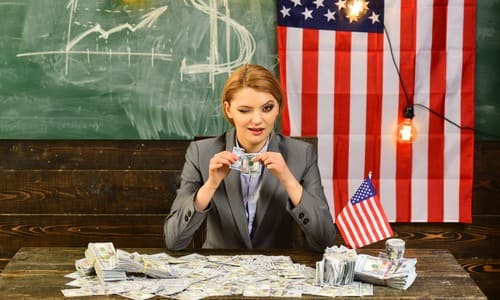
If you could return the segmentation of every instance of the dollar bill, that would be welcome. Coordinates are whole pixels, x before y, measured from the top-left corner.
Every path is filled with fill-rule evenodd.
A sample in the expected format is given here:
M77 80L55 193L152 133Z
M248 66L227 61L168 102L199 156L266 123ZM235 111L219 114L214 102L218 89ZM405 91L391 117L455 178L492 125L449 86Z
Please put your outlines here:
M255 176L260 175L262 168L262 164L258 161L254 161L254 158L260 154L256 153L245 153L244 149L237 147L233 147L232 153L236 154L238 158L236 162L231 165L231 169L237 170L244 174L247 174L251 176Z
M233 147L232 153L236 155L237 157L237 161L236 161L232 164L231 165L231 169L241 171L241 168L242 164L245 154L245 152L243 148L235 147Z

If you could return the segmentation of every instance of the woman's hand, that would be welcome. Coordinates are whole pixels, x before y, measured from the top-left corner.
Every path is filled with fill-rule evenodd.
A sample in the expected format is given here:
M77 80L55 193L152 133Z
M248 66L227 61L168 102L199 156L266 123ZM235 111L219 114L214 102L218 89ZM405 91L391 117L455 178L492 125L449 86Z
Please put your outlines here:
M280 180L280 182L290 176L291 174L285 161L281 153L277 152L264 152L253 159L259 161Z
M210 159L209 166L209 175L207 183L211 187L215 189L219 186L222 181L226 178L230 171L230 166L238 159L237 155L228 151L223 151L216 154Z
M207 208L215 192L221 183L227 176L230 172L230 167L232 163L236 162L238 158L237 155L227 151L223 151L216 154L210 159L209 166L209 175L207 181L203 185L198 191L195 200L195 206L198 211L202 211Z
M301 200L303 189L302 187L295 177L291 172L282 155L278 152L265 152L254 158L254 161L259 161L273 174L277 177L281 184L287 191L289 195L290 199L295 206L299 205Z

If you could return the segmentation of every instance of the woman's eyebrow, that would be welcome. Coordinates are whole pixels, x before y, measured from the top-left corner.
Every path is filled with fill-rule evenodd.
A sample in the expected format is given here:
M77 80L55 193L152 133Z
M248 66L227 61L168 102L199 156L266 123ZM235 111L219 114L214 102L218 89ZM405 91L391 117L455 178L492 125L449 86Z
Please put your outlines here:
M267 102L262 105L263 106L271 104L274 104L276 102L272 99L268 100Z

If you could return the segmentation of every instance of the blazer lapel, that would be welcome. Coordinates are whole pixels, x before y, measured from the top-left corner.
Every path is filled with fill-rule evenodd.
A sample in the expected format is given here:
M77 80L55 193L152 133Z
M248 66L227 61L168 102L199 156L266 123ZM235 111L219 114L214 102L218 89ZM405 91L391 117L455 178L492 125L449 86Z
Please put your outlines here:
M261 181L261 185L259 193L259 199L257 203L256 216L253 225L254 226L253 230L254 234L251 236L256 237L257 233L261 226L263 220L265 216L268 212L268 208L270 204L273 200L275 192L279 186L279 182L277 178L269 171L263 167L263 172ZM279 148L279 143L276 135L273 133L269 142L268 149L267 151L272 152L281 152Z
M241 194L241 188L240 173L236 171L231 171L224 181L228 202L235 222L242 238L247 248L251 248L251 243L245 211L243 204L243 200ZM232 147L236 145L235 140L234 141L235 135L234 130L230 130L226 135L226 150L232 152Z

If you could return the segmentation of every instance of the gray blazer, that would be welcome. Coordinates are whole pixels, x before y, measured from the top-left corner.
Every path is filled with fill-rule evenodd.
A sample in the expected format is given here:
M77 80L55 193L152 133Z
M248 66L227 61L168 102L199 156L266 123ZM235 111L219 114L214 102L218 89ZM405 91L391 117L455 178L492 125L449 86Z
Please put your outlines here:
M309 247L320 252L328 246L333 246L335 239L335 229L330 211L325 197L317 164L317 155L313 145L277 134L272 134L269 142L268 151L281 153L291 171L304 188L300 205L294 208L291 204L287 192L271 172L263 167L262 184L257 205L252 236L248 231L245 211L242 198L239 171L232 170L216 191L208 208L200 213L194 206L194 199L198 190L207 179L209 162L213 155L224 150L231 151L235 143L235 131L233 129L217 137L191 142L187 150L179 188L170 212L164 223L164 236L167 248L180 251L188 246L198 228L207 220L207 233L203 248L266 248L281 249L292 248L294 236L292 227L298 224L305 236Z

